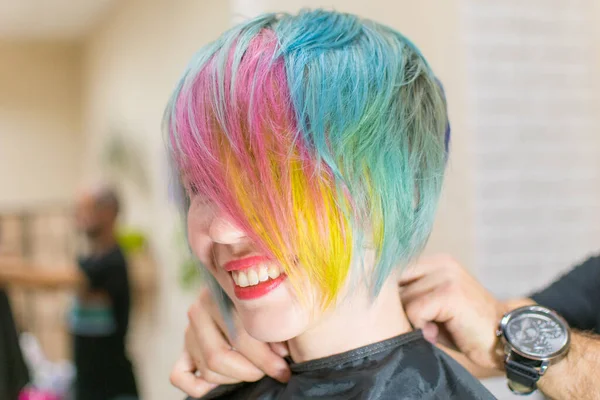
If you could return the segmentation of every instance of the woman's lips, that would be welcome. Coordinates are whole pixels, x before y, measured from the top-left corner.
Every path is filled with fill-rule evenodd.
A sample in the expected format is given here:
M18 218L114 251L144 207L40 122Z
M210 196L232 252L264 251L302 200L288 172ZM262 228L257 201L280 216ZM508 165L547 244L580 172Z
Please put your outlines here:
M241 300L249 300L258 298L264 296L277 287L286 279L285 271L278 264L263 256L253 256L227 262L223 267L230 273L234 284L234 291L236 296Z
M258 255L260 256L252 256L230 261L224 264L223 267L226 271L230 272L232 271L245 269L256 265L262 263L267 263L271 260L267 257Z
M237 298L241 300L251 300L259 298L264 296L278 287L287 277L285 274L280 274L277 278L268 280L251 286L241 287L234 283L234 292Z

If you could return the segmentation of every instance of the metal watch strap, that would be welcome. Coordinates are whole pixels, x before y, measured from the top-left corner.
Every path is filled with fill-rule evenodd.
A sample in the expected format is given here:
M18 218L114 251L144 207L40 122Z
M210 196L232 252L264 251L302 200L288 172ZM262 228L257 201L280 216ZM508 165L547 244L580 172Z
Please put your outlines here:
M505 360L505 365L508 381L514 382L523 387L530 390L531 392L537 389L537 382L540 378L541 375L539 370L532 366L526 365L523 361L518 361L510 359Z

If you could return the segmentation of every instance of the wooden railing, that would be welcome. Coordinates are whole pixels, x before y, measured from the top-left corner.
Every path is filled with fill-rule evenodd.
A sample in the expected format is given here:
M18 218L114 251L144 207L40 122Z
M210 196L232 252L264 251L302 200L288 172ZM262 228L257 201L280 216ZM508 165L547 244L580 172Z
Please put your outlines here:
M34 278L36 272L53 277L73 261L75 245L71 212L68 205L33 210L13 210L0 214L0 266L6 275L8 270L12 276L10 284L6 284L18 327L22 330L31 332L37 336L49 358L54 360L69 357L70 348L66 326L66 311L69 305L71 292L69 288L57 287L52 291L49 285L46 290L41 290Z

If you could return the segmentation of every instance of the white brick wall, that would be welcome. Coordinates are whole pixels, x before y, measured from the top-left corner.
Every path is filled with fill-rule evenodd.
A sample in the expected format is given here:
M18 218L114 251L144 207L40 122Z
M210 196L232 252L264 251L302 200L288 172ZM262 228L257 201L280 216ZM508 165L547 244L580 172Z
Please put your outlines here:
M600 118L593 113L599 94L594 82L600 79L600 71L593 58L599 46L593 42L591 14L592 0L463 0L464 36L466 43L468 83L469 123L475 137L474 149L475 169L475 265L473 269L483 284L501 298L519 296L541 287L591 252L600 251ZM506 387L504 377L484 382L498 399L515 399Z
M600 73L593 59L599 44L593 42L591 12L592 0L543 0L533 1L511 0L463 0L464 36L466 43L470 126L475 134L476 254L474 271L485 285L497 295L503 298L525 294L545 284L591 252L600 251L600 119L593 111L599 95L594 83Z

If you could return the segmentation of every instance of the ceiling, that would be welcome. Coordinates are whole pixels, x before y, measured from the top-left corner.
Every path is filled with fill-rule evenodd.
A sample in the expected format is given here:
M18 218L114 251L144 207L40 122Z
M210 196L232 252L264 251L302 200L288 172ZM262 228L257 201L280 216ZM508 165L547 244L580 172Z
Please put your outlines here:
M62 40L76 40L86 35L104 16L116 2L115 0L0 0L0 38L7 39L39 39Z

